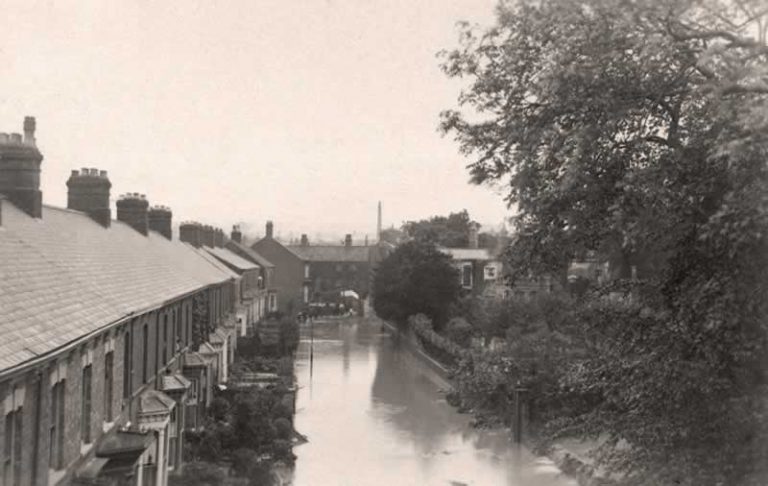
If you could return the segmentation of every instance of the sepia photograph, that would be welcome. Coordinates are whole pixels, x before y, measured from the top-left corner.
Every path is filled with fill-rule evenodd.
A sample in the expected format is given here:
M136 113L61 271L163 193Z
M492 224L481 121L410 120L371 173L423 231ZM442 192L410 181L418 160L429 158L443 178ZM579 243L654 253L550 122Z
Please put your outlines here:
M768 486L768 0L0 0L0 486Z

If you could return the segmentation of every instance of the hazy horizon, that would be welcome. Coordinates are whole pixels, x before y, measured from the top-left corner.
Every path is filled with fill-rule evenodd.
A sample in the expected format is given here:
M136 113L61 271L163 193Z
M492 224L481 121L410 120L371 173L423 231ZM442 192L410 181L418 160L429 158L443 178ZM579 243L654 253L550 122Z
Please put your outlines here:
M71 170L89 166L109 171L114 201L124 192L146 193L151 203L171 206L175 222L192 219L228 229L237 222L250 234L262 234L265 220L273 220L277 234L286 238L304 233L329 238L347 233L375 238L377 201L384 203L384 227L464 209L485 227L498 226L509 213L500 194L487 187L472 186L455 142L437 131L439 111L454 107L461 86L442 74L436 52L457 45L456 21L491 23L495 0L352 1L331 0L314 2L246 1L225 4L199 1L153 3L143 0L123 2L10 0L5 6L0 39L0 61L5 68L0 80L0 132L20 132L24 115L37 117L37 142L44 155L41 183L46 204L66 206L66 180Z

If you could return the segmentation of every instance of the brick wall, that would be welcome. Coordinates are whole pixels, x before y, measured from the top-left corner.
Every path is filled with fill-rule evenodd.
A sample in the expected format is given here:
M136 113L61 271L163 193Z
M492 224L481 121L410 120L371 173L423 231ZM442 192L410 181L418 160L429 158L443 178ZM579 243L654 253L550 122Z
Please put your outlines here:
M192 297L190 296L165 308L140 316L117 328L108 330L80 346L54 357L32 370L0 381L0 406L4 406L4 400L15 386L24 389L24 399L22 407L22 468L21 485L47 486L49 482L49 446L51 395L53 381L59 369L58 363L65 363L66 376L63 460L65 466L63 471L55 472L52 479L66 482L83 462L94 452L100 439L104 434L105 405L105 357L109 347L113 355L113 377L112 406L113 422L120 425L130 420L137 424L138 396L143 389L157 387L156 371L163 372L164 366L156 362L158 355L162 361L162 349L157 348L157 325L162 326L164 316L168 315L168 338L164 339L161 327L161 345L166 347L167 365L177 371L180 359L176 359L176 341L173 334L174 322L180 324L179 333L182 338L182 350L191 340L191 315ZM91 447L82 447L81 421L82 417L82 399L83 353L91 355L85 362L91 364L91 414L85 419L90 421ZM132 385L132 399L123 400L124 347L126 339L131 339L133 364ZM212 299L216 299L219 316L211 318L217 320L231 307L221 300L227 296L220 290L209 293ZM147 384L142 382L144 347L142 330L147 323ZM5 431L4 408L0 408L3 412L0 418L0 458L4 457ZM179 320L175 322L175 315L180 315ZM0 485L4 481L0 475Z

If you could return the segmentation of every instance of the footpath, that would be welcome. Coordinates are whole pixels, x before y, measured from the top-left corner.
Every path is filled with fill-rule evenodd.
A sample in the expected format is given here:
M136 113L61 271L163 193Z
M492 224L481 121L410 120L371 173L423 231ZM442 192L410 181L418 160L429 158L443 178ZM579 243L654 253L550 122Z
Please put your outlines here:
M606 476L604 471L594 466L594 462L590 456L589 452L600 444L595 441L583 441L575 438L558 440L546 451L546 455L564 474L577 480L580 486L613 486L617 483ZM427 354L413 333L403 333L395 325L377 317L372 311L368 314L371 321L379 323L389 332L400 337L409 349L441 377L445 383L440 385L446 390L450 390L454 387L450 380L450 370L442 364Z

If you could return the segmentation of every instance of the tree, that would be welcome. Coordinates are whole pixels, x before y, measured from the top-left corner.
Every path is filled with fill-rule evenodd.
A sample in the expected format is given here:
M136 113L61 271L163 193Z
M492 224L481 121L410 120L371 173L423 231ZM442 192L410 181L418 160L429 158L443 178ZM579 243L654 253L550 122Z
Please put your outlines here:
M428 219L406 222L403 226L403 231L411 238L451 248L467 247L469 242L468 238L469 232L469 226L471 221L466 209L456 213L452 213L447 216L434 216Z
M402 230L392 227L393 228L388 228L382 229L380 237L381 241L385 241L394 245L398 245L404 238L405 234Z
M373 301L374 309L381 318L404 323L409 316L422 313L428 316L439 326L447 320L450 306L458 299L460 288L457 272L451 264L451 257L439 251L433 244L424 241L414 240L401 245L385 259L381 263L376 270L373 285Z
M517 207L516 236L506 254L514 274L561 273L574 256L590 250L609 256L618 276L606 290L626 291L632 299L588 302L581 315L592 353L563 379L564 388L602 396L596 407L562 426L610 438L597 459L639 484L764 484L768 434L764 404L768 398L766 327L768 284L768 167L768 57L766 8L761 0L586 0L577 2L520 0L500 3L495 26L483 31L464 25L459 48L443 54L446 74L471 80L459 100L465 111L451 110L442 113L442 128L456 137L463 153L472 158L470 170L474 183L505 183L508 203ZM627 448L611 447L622 441Z

